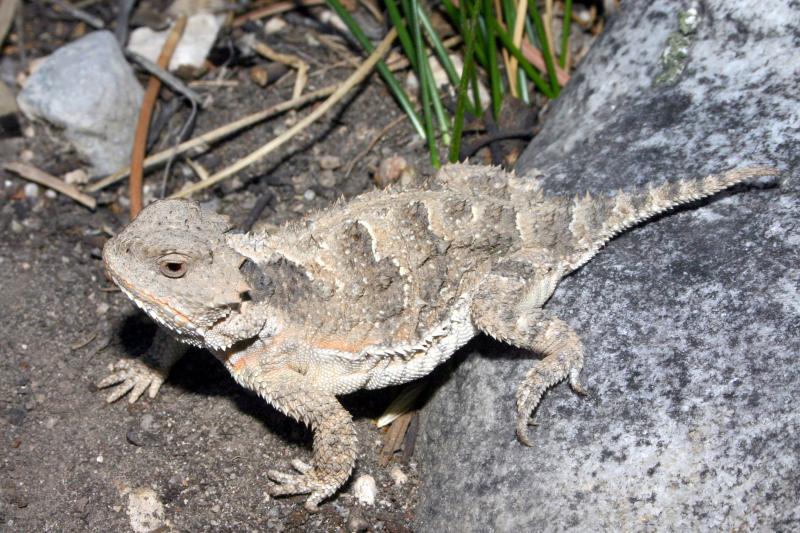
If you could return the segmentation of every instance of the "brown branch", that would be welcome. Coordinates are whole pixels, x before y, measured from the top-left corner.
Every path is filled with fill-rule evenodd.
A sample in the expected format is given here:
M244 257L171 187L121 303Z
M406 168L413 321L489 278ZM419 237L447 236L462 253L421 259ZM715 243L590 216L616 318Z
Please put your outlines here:
M139 114L131 157L131 171L129 184L130 190L130 216L132 221L143 208L142 202L143 164L145 153L148 130L153 110L161 85L161 80L155 76L150 76L148 84ZM168 67L170 60L186 26L187 18L185 15L179 18L166 40L163 46L157 62L158 66L164 69Z

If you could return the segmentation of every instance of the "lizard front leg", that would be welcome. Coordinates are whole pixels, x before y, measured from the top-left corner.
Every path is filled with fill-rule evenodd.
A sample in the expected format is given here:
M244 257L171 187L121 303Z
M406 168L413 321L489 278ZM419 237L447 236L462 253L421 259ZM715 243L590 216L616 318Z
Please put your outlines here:
M310 426L314 432L313 455L313 466L308 467L299 461L292 462L298 474L289 474L269 469L267 474L275 483L269 487L269 493L274 496L311 493L304 506L310 511L316 511L320 502L331 495L347 481L354 467L357 450L357 438L351 417L333 394L323 391L304 375L291 369L285 367L274 369L257 368L245 371L236 378L249 387L283 413Z
M516 393L517 415L516 431L518 438L524 445L532 446L527 430L532 416L546 389L568 378L572 389L581 394L587 394L579 379L584 360L584 348L576 332L563 321L541 308L530 308L531 294L536 294L539 288L522 280L491 275L477 292L473 303L472 314L475 325L484 332L506 343L542 354L543 358L527 374Z
M146 390L150 398L155 398L161 386L166 379L170 370L175 364L186 352L186 347L173 338L159 327L146 354L137 359L119 359L112 368L114 372L97 383L97 388L105 388L113 386L106 400L109 404L129 393L128 399L129 403L135 403Z

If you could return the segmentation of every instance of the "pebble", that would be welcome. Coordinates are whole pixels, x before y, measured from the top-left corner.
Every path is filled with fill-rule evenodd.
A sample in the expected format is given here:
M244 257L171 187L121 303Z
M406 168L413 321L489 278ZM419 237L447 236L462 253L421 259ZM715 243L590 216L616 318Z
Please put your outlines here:
M377 488L375 479L371 475L365 474L358 477L353 484L353 494L360 502L366 505L373 505L377 494Z
M390 470L389 475L393 480L396 486L401 486L407 482L408 478L406 474L398 467L395 467Z
M375 181L379 188L384 188L400 179L402 175L409 171L409 165L405 158L397 155L393 155L382 160L374 177Z
M288 25L285 20L280 17L270 17L264 25L264 29L265 33L270 34L274 34L279 32L286 28Z
M44 194L45 197L49 199L54 199L57 197L57 193L54 191L50 189L47 189Z
M102 316L106 314L110 308L109 304L104 302L102 302L97 305L96 310L97 314Z
M31 161L34 159L35 155L33 151L28 149L27 149L20 151L20 155L19 157L22 162L26 162L26 163Z
M319 158L319 165L321 169L326 170L332 170L338 168L342 165L341 159L339 157L330 155L326 155Z
M66 173L63 177L64 181L69 184L84 184L88 182L88 174L82 169L77 169Z
M334 188L337 183L337 178L335 174L332 170L323 170L320 174L318 178L318 182L322 187L327 188Z
M349 517L347 521L347 530L352 533L358 533L366 531L369 529L369 524L363 516L360 509L355 508L351 510Z
M163 503L159 499L156 492L149 488L143 487L132 490L129 495L127 512L131 529L136 533L146 533L161 528L164 522L165 516Z
M16 220L12 220L11 223L11 228L12 232L16 233L20 233L24 230L24 226L19 222Z
M306 201L312 201L316 198L316 193L311 189L309 189L304 192L303 197Z
M24 187L24 193L27 198L37 198L39 195L39 186L34 183L27 183Z

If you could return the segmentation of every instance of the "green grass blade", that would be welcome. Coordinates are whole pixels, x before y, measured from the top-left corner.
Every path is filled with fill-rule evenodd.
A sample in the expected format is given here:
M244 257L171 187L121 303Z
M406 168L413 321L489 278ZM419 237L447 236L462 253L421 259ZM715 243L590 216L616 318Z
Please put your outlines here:
M431 95L432 82L429 78L430 71L427 59L427 52L422 39L421 25L419 23L417 15L417 0L409 2L404 2L404 7L409 20L415 47L417 54L417 62L419 66L418 74L422 100L423 117L425 132L432 164L435 168L439 168L441 164L439 156L433 122Z
M477 17L479 12L479 0L475 0L472 11L466 31L462 33L466 38L467 47L465 52L463 69L461 79L458 86L452 141L449 148L448 161L453 162L458 162L466 107L468 88L471 82L475 95L475 99L479 109L480 103L477 88L477 76L475 68L474 53L477 41L478 25Z
M564 11L564 15L562 29L561 49L559 59L559 63L562 69L567 67L567 60L569 53L569 44L570 28L572 12L572 0L565 0Z
M444 45L438 35L435 31L429 18L422 7L418 5L419 9L417 14L426 34L428 40L435 52L451 83L455 86L458 84L459 77Z
M419 135L425 138L426 132L409 99L402 87L398 81L382 60L376 66L376 68L391 92L409 118ZM354 37L367 52L373 52L374 46L357 23L338 0L326 0L331 8L337 13Z
M482 4L483 8L483 18L487 21L486 28L486 53L488 61L487 69L489 74L490 82L491 105L494 118L498 119L502 102L502 94L501 77L498 64L496 44L496 31L499 26L495 18L491 0L483 0Z
M405 21L400 13L395 0L385 0L388 14L393 26L397 29L399 39L404 52L414 70L416 70L416 57L411 38L407 30Z
M547 72L552 90L553 98L558 96L560 89L557 78L553 58L546 35L543 22L540 15L535 1L528 1L528 6L530 15L537 33L538 38L544 58Z

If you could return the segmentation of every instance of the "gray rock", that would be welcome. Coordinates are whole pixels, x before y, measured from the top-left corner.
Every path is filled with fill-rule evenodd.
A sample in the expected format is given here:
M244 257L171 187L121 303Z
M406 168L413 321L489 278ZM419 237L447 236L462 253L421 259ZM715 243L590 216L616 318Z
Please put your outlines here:
M20 107L28 116L42 119L64 130L65 136L92 165L94 174L105 174L113 172L129 163L135 127L143 95L143 91L112 33L98 30L60 48L50 55L31 76L17 100Z
M537 167L547 175L546 186L559 191L604 191L654 181L691 177L751 163L774 164L782 170L778 187L747 187L659 218L614 240L594 260L562 282L547 307L580 332L588 354L582 378L592 394L582 399L562 384L548 392L536 414L533 449L521 446L514 437L514 391L535 357L486 340L465 351L425 409L418 450L422 483L417 523L419 531L658 530L788 530L800 528L800 416L796 404L800 391L800 243L799 228L800 100L797 85L800 14L789 0L771 1L769 9L753 9L748 1L704 1L696 31L680 33L679 14L690 6L686 1L625 2L548 116L543 130L520 159L521 170ZM662 63L662 51L673 48L676 32L686 37L686 57Z

